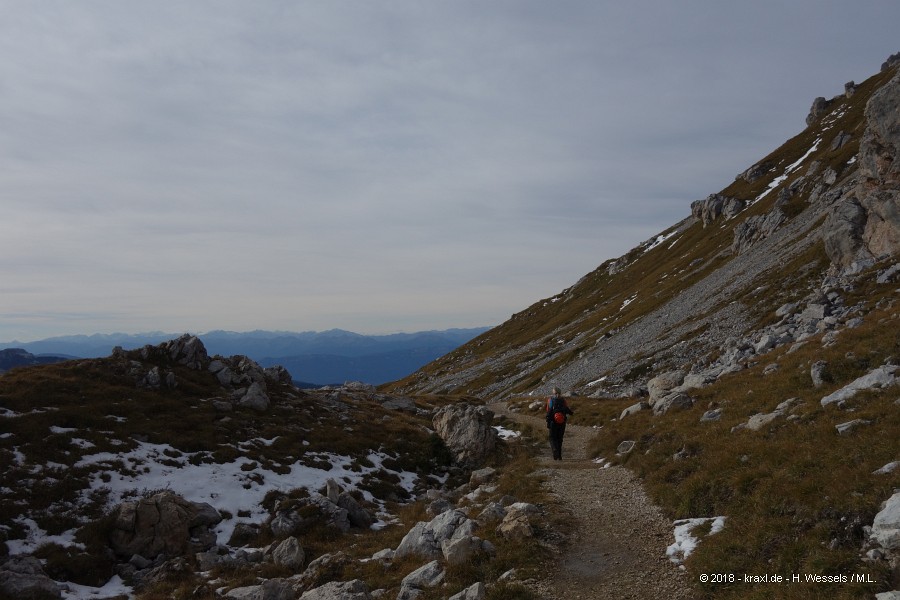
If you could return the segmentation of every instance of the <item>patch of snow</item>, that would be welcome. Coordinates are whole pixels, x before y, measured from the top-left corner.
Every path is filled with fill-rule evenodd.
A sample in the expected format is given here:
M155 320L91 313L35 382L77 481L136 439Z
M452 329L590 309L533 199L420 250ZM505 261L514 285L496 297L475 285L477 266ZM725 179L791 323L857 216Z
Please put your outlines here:
M619 310L621 311L622 310L635 300L638 294L636 292L635 294L625 300Z
M650 242L648 246L644 249L645 253L657 247L677 233L677 230L671 232L667 234L661 234L652 240ZM675 241L671 244L674 245Z
M752 205L761 200L773 190L783 183L793 171L797 169L811 154L817 150L819 145L821 142L821 138L817 138L810 149L800 158L786 167L782 175L775 178L769 185L766 190L755 199L747 204Z
M230 463L192 465L189 453L181 456L181 466L171 466L172 458L164 453L175 449L168 445L142 442L131 452L118 454L100 453L82 457L73 467L94 466L105 467L92 475L91 488L109 492L107 503L111 507L146 490L168 489L193 502L208 503L217 509L235 515L240 512L251 515L241 521L262 522L269 516L261 504L266 494L273 490L287 491L303 487L311 491L321 489L330 477L352 486L357 485L365 475L384 469L399 477L401 486L411 493L418 478L413 472L397 472L383 467L383 461L389 457L381 453L370 453L366 458L375 466L352 469L353 457L318 452L312 457L329 462L329 469L310 467L298 462L289 466L289 472L282 474L264 468L258 464L247 472L241 468L257 462L243 456ZM233 518L220 523L216 530L220 540L229 540L237 520ZM142 465L141 472L136 475L122 475L116 465L123 462ZM377 502L370 492L362 491L366 501ZM92 490L86 490L83 495L88 496Z
M502 439L508 439L520 437L520 432L514 431L498 425L493 427L498 433L499 437Z
M699 544L700 540L693 535L693 530L699 526L711 521L713 521L708 535L712 535L721 531L724 527L726 517L720 516L721 517L687 519L679 520L674 522L675 527L674 534L675 542L667 548L666 554L673 563L680 564L693 552Z
M55 434L59 434L70 433L78 430L74 428L67 428L55 426L50 426L50 431Z
M133 598L133 590L130 586L126 585L118 575L115 575L103 586L99 588L81 585L69 582L61 583L62 597L65 600L81 600L94 597L101 598L109 598L124 595L129 598Z
M25 539L11 539L6 542L10 555L23 554L31 554L41 546L48 543L55 543L61 546L77 546L83 548L81 545L77 545L74 539L75 534L75 530L71 530L58 535L50 535L43 531L40 527L33 519L27 518L17 518L12 521L18 524L27 531Z
M604 376L602 377L589 383L588 382L587 387L592 387L597 385L605 381L608 377L609 376Z

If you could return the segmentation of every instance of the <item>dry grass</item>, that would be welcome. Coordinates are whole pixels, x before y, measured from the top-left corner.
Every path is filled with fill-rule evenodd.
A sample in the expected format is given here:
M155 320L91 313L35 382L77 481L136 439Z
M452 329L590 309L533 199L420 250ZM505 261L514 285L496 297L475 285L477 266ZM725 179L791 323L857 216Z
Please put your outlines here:
M686 564L693 573L812 573L826 575L860 573L880 582L876 591L895 588L900 582L891 580L885 566L870 566L860 560L864 526L870 525L880 506L900 484L900 472L874 476L872 471L900 458L900 416L897 387L860 393L843 408L820 406L821 398L898 355L900 340L896 308L876 309L880 299L891 297L894 286L869 286L857 292L870 309L862 326L840 332L837 344L826 349L815 339L791 354L784 348L766 355L748 369L694 392L695 409L654 418L648 411L610 423L610 416L630 401L605 402L606 408L578 412L581 420L589 415L604 425L595 441L593 452L634 469L642 478L652 496L673 518L728 516L725 531L705 539ZM814 598L823 590L799 585L760 589L738 584L709 586L705 593L715 598ZM770 412L789 397L798 400L794 410L758 431L732 429L756 413ZM809 374L812 361L827 360L832 381L820 390L812 386ZM849 598L872 592L874 586L855 584L829 589L829 597ZM699 417L712 402L724 410L721 421L701 423ZM857 418L870 422L848 434L839 436L835 426ZM616 456L616 446L625 439L638 441L635 451L624 457ZM774 374L762 375L763 368L776 361L781 367Z

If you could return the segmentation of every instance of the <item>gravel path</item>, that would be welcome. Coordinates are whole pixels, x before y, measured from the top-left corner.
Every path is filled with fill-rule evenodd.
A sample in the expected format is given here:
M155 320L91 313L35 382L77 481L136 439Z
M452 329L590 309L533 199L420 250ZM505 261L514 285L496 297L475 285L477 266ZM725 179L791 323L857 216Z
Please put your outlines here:
M547 600L610 599L692 599L696 597L689 576L666 557L666 547L674 542L673 525L647 497L639 480L628 470L622 467L601 468L589 459L587 453L588 442L595 433L592 429L569 424L563 446L563 461L554 461L550 458L549 443L540 463L551 489L573 521L572 534L564 547L557 576L550 586L540 586ZM543 426L542 419L509 412L504 402L490 405L495 412L516 420Z

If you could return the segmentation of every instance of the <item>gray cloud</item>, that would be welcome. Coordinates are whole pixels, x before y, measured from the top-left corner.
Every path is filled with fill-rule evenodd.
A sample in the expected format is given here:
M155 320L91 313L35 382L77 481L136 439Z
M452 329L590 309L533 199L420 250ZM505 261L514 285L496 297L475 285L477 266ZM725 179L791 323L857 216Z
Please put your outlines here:
M491 324L575 282L582 275L686 216L690 201L723 188L739 172L799 131L813 97L837 95L846 80L867 78L893 51L900 6L885 0L865 3L765 1L738 5L709 1L423 3L419 2L96 2L6 2L0 28L0 253L2 308L0 340L96 330L321 329L336 327L377 332Z

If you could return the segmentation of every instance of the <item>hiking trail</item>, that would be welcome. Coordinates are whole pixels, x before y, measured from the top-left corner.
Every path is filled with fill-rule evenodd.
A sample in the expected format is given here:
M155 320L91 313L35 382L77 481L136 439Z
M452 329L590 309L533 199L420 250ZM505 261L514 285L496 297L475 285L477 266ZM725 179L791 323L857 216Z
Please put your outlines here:
M566 430L561 461L552 460L548 441L539 460L550 490L573 521L572 532L564 546L554 579L540 584L540 592L546 600L643 599L661 598L681 600L692 600L698 596L688 574L669 560L665 550L674 541L672 524L646 495L638 478L624 467L603 468L588 457L588 442L597 432L591 428L570 423ZM546 430L543 416L531 416L509 411L506 402L490 404L495 414L502 414L513 420Z

